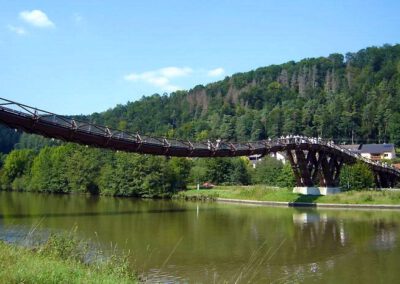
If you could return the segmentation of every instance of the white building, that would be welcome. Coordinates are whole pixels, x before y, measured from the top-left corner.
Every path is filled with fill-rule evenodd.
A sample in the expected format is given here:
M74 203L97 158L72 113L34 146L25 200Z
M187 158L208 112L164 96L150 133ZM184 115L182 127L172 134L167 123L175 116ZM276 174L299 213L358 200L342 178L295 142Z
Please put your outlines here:
M259 162L261 162L263 158L263 156L259 154L255 154L248 157L254 169L255 167L256 169L256 164ZM275 158L279 161L281 161L284 165L286 162L286 156L283 156L285 155L279 152L275 152L277 153L270 153L270 156Z
M359 154L363 157L373 160L394 159L396 156L394 144L360 144L358 145L341 145L341 147L345 148L355 153Z

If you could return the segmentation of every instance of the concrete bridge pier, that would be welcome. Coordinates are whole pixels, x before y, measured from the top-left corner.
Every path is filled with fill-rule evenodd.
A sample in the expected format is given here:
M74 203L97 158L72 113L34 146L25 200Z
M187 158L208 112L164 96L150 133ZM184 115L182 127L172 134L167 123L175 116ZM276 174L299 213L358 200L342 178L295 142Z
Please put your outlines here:
M330 195L340 193L341 191L340 187L299 187L297 186L293 188L293 193L296 193L306 195Z

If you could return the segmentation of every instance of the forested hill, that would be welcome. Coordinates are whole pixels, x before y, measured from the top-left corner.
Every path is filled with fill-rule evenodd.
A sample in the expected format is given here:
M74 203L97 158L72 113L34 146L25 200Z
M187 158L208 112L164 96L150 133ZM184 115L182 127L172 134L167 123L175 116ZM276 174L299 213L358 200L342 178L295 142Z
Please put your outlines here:
M351 140L352 136L355 140L368 141L388 141L400 143L400 45L391 46L387 45L379 48L373 47L361 50L357 53L335 54L325 57L306 59L299 62L292 62L260 68L254 71L236 74L221 81L204 86L199 85L189 91L180 91L169 95L144 97L139 101L118 106L103 113L92 115L92 119L99 123L124 129L173 137L204 139L210 137L234 140L256 140L290 134L300 134L345 140Z
M119 105L102 113L96 113L81 118L90 120L97 123L124 130L169 137L187 138L201 140L209 138L219 138L231 140L256 140L290 134L299 134L329 138L339 141L350 142L352 138L359 142L393 142L400 146L400 45L385 45L381 47L370 47L354 53L340 54L332 54L327 57L312 58L259 68L253 71L236 74L221 81L204 86L199 85L188 91L178 91L169 95L152 95L135 102Z

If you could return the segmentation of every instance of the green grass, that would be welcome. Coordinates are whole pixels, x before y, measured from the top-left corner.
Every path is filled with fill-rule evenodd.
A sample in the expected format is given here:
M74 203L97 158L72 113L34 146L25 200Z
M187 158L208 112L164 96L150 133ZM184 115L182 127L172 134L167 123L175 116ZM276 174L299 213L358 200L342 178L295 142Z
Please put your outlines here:
M400 204L400 191L373 191L369 190L363 191L353 191L343 192L338 194L325 196L307 196L293 193L291 189L275 188L259 185L252 186L218 186L212 189L207 189L199 190L191 189L179 193L174 197L189 200L214 200L218 198L243 199L247 200L268 201L300 202L323 203L354 204Z
M137 278L129 270L125 258L110 257L101 261L86 262L84 254L85 248L74 239L70 239L69 236L51 236L45 244L32 248L28 248L6 243L0 241L0 283L138 283Z

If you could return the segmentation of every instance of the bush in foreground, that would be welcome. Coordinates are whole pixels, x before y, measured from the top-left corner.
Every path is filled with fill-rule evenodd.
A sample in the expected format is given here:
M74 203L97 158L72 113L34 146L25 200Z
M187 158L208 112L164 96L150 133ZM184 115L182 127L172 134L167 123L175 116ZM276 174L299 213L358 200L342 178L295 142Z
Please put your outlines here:
M129 270L126 257L111 257L99 259L94 258L88 261L84 246L86 245L78 241L71 235L62 236L58 235L52 235L47 242L37 247L31 249L8 244L0 241L0 282L3 283L138 283L137 279Z

